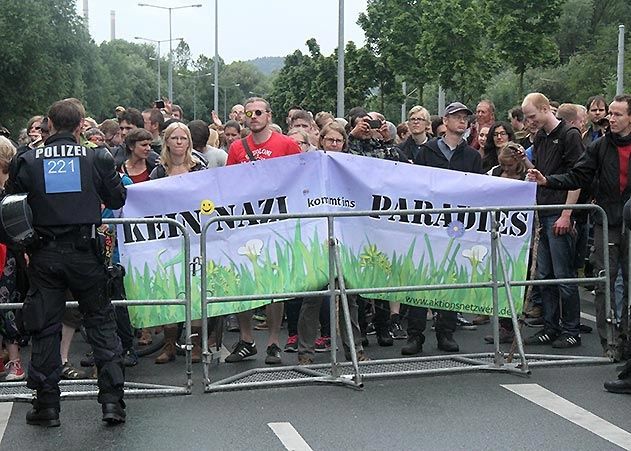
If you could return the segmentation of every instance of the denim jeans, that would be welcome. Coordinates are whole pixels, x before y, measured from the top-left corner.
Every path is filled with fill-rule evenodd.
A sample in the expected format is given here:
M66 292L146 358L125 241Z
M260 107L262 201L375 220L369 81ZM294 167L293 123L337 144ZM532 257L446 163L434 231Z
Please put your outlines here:
M628 277L624 269L628 267L628 235L622 232L621 225L608 228L609 271L610 285L610 304L606 306L604 284L596 284L595 306L598 332L604 348L607 349L607 328L611 326L606 323L607 310L612 309L615 315L618 305L620 309L620 326L614 329L613 337L615 343L626 341L628 325L628 310L627 305ZM594 269L596 274L605 269L603 242L603 229L601 225L594 225ZM617 297L615 291L616 281L620 267L622 276L622 295L620 304L617 303Z
M537 279L548 279L575 278L577 273L575 263L575 241L571 234L555 236L553 232L553 225L559 217L558 215L540 217L541 230L537 258ZM566 284L540 286L540 290L543 304L545 328L554 333L565 333L575 336L579 336L580 310L580 299L577 285Z

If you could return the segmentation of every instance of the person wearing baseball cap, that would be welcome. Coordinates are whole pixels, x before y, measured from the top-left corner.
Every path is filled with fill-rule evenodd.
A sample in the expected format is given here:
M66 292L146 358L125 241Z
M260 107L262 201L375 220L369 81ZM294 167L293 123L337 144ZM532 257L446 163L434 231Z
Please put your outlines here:
M421 145L413 160L415 164L458 171L483 174L481 156L476 150L469 146L464 137L472 111L465 104L458 102L453 102L446 107L443 122L447 130L444 136L432 139ZM423 307L409 306L408 313L408 342L401 350L402 355L414 355L422 352L422 346L425 340L424 333L426 325L427 308ZM448 352L459 352L459 346L453 337L457 324L457 312L451 311L436 310L437 316L435 328L438 349Z
M444 116L446 116L454 114L461 111L465 111L466 112L468 116L472 115L473 113L467 106L462 103L458 102L453 102L448 105L445 109Z

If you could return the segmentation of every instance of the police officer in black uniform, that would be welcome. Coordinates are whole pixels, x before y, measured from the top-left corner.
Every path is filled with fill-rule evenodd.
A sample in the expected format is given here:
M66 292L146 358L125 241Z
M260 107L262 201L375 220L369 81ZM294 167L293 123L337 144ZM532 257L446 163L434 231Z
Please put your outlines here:
M30 287L24 303L23 314L24 329L32 336L32 355L28 371L27 387L37 391L37 397L26 417L27 423L50 427L59 426L60 396L59 382L62 369L60 354L61 321L65 308L65 290L69 289L79 304L88 338L93 350L98 373L98 401L102 406L103 420L111 425L125 422L125 405L123 401L124 369L121 356L121 342L116 333L115 313L107 293L107 273L96 238L95 227L101 223L101 204L112 209L122 208L126 198L126 191L115 168L113 158L105 148L89 149L77 143L85 111L77 99L65 99L52 104L48 113L51 135L42 147L31 149L17 156L7 186L7 193L27 193L28 203L33 213L33 226L38 238L27 248L30 262L28 270Z

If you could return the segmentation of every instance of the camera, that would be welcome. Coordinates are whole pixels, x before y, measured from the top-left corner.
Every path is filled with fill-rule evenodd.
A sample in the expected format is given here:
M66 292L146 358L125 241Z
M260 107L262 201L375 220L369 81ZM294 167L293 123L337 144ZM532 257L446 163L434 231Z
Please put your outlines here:
M367 121L371 129L378 129L381 127L382 123L381 121L377 119L373 120L374 119L371 119Z
M160 109L165 108L165 102L162 100L156 100L154 103L154 107Z

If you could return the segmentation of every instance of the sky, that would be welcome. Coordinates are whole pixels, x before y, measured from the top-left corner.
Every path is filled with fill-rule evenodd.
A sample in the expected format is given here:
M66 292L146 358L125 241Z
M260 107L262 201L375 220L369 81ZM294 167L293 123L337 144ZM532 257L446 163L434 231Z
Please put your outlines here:
M338 44L338 0L217 0L218 4L219 32L219 55L227 63L239 60L248 60L264 56L285 56L297 50L307 51L305 42L312 37L316 39L324 55L330 55ZM138 2L133 0L88 0L90 34L97 44L110 39L111 10L116 11L116 38L131 41L137 36L155 40L166 40L161 45L161 55L167 56L169 44L169 12L165 9L138 6ZM201 54L211 57L215 54L215 0L145 0L145 3L166 7L176 7L202 3L200 8L184 8L172 11L172 38L183 38L189 45L193 58ZM345 42L352 41L363 47L365 39L363 31L356 23L360 13L365 11L367 0L346 0L344 4L345 14ZM83 15L84 0L76 0L78 14Z

